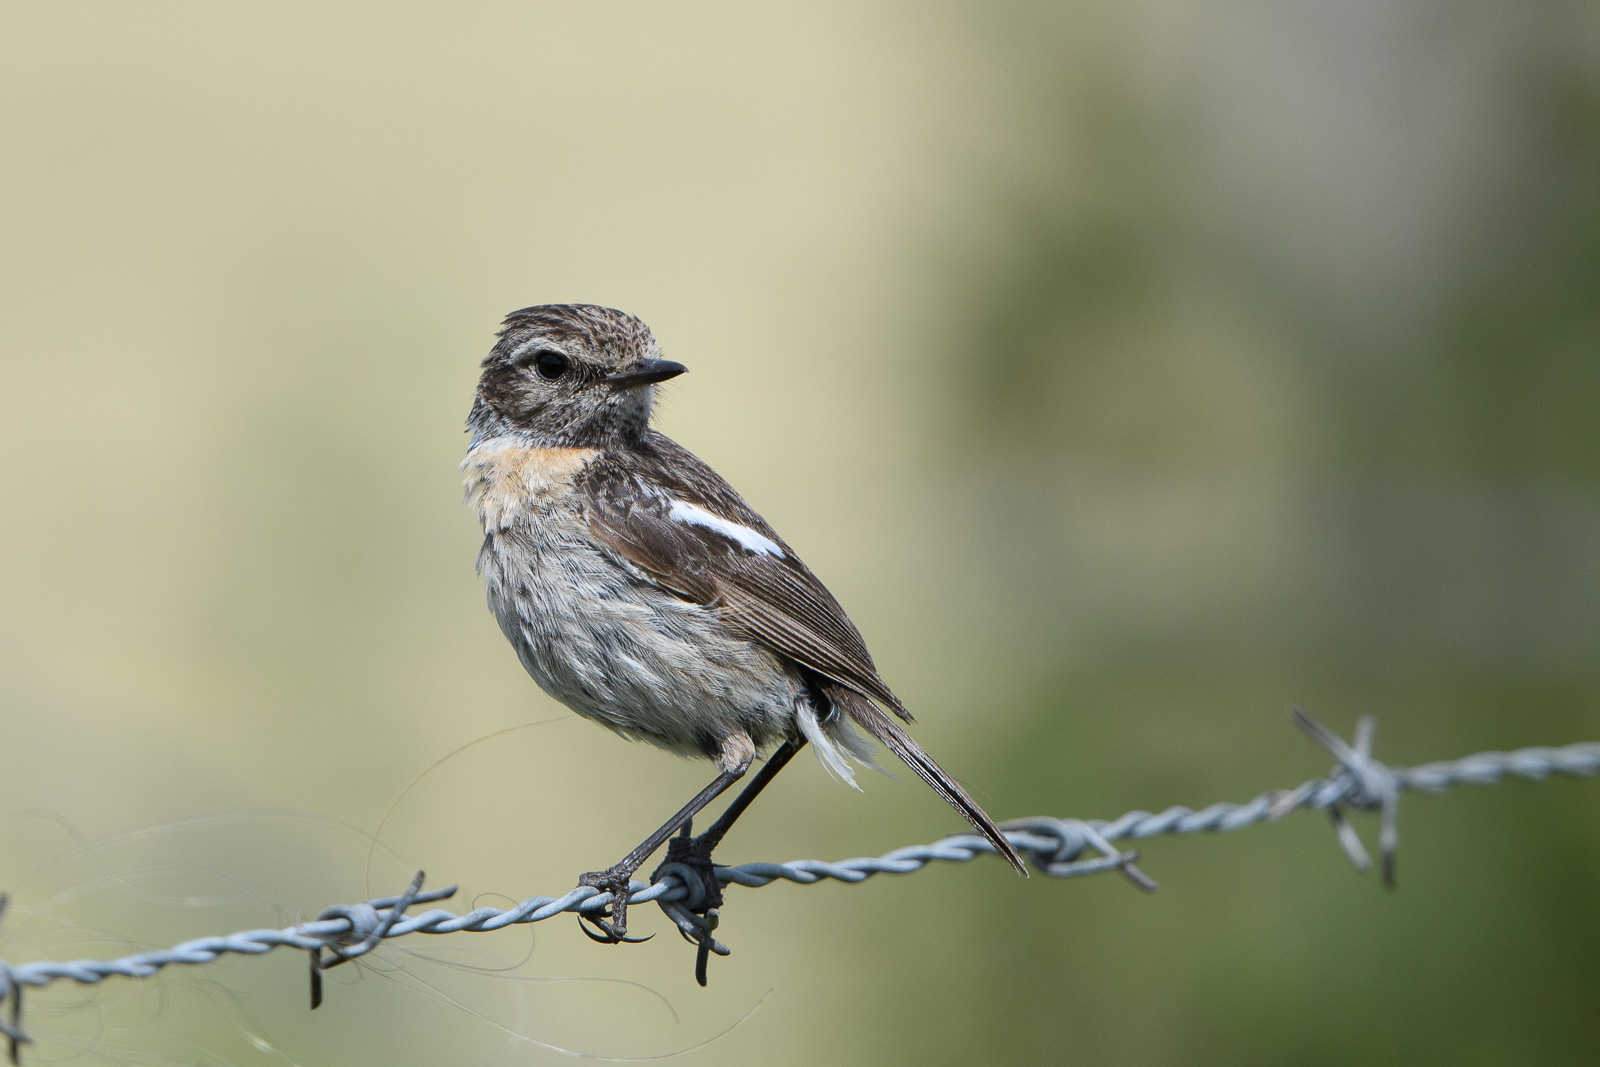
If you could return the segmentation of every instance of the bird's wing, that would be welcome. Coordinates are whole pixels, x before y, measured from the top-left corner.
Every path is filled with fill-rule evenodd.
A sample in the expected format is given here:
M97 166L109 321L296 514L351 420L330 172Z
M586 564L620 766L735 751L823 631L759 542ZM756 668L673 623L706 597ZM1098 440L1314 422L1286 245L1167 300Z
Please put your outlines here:
M720 610L728 622L758 642L829 679L885 704L908 722L912 718L879 675L861 635L828 590L758 514L712 469L664 435L649 432L639 447L605 454L585 471L581 493L589 527L597 539L677 595Z
M879 676L861 636L832 595L772 529L718 474L667 437L650 431L637 448L606 453L587 468L579 485L588 524L595 537L665 588L686 599L719 609L729 624L825 679L821 687L829 702L887 746L954 807L1025 877L1026 869L1020 854L971 796L872 701L883 703L908 723L912 717Z

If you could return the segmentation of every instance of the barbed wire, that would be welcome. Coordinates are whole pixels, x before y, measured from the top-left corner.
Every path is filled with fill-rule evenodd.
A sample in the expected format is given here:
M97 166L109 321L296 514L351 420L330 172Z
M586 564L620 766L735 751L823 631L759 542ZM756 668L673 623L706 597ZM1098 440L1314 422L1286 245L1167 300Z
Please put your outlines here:
M1109 821L1046 817L1017 819L1000 824L1007 837L1039 871L1054 878L1117 871L1142 890L1153 891L1159 886L1136 866L1140 852L1119 850L1113 842L1173 834L1229 831L1276 821L1298 810L1328 811L1341 849L1361 872L1373 864L1346 812L1377 811L1380 817L1378 845L1384 885L1395 886L1399 795L1408 790L1438 795L1459 784L1494 785L1510 777L1540 781L1555 775L1590 778L1600 771L1600 741L1486 753L1408 767L1388 767L1373 756L1374 720L1363 716L1350 743L1299 709L1291 713L1296 724L1338 760L1328 777L1312 779L1291 790L1269 790L1244 803L1219 802L1199 810L1177 805L1157 813L1135 810ZM260 955L285 946L310 953L311 1008L321 1004L321 972L369 953L384 941L419 933L483 932L542 921L564 913L599 914L612 904L612 893L581 885L558 897L533 896L510 908L480 907L461 916L439 908L408 916L410 907L451 898L457 886L423 891L424 874L419 871L403 894L325 909L316 919L281 929L259 929L187 941L172 947L103 960L39 961L14 966L0 958L0 1007L9 1007L9 1019L0 1012L0 1034L8 1040L11 1063L20 1063L20 1046L31 1041L21 1026L23 991L63 981L94 985L110 977L149 978L170 965L204 965L228 954ZM978 834L960 834L878 855L830 862L803 859L784 863L750 863L714 869L718 884L760 888L781 880L806 885L829 879L855 884L879 874L910 874L932 863L964 863L995 849ZM707 954L728 955L730 950L713 937L720 911L706 904L715 897L699 868L669 861L653 872L651 884L633 881L628 897L629 905L655 902L698 951L696 974L703 986ZM1 922L8 899L0 893Z

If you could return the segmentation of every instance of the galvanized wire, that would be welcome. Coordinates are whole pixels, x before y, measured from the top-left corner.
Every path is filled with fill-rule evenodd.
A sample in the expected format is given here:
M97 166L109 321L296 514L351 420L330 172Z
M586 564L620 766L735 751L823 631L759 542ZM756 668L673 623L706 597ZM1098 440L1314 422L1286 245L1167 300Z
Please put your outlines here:
M1043 874L1061 878L1116 870L1146 891L1158 888L1135 864L1140 853L1118 849L1113 842L1162 835L1228 831L1278 820L1297 810L1328 811L1341 846L1360 871L1369 869L1372 861L1345 815L1348 810L1380 812L1379 848L1385 884L1394 885L1399 794L1408 790L1436 794L1461 784L1494 785L1510 777L1538 781L1554 776L1591 777L1600 771L1600 742L1474 754L1455 760L1392 769L1372 756L1373 726L1370 717L1359 721L1351 744L1296 708L1294 722L1338 760L1328 777L1312 779L1291 790L1269 790L1244 803L1218 802L1200 810L1175 805L1157 813L1135 810L1109 821L1045 817L1020 819L1001 824L1008 838ZM15 1063L19 1044L29 1041L19 1021L22 990L65 980L92 985L110 977L148 978L169 965L202 965L228 954L259 955L284 946L312 953L312 974L372 951L382 941L412 935L487 931L542 921L564 913L599 914L611 904L612 894L581 885L558 897L533 896L510 908L480 907L461 916L440 908L409 916L409 907L449 899L457 887L423 891L420 871L406 892L361 903L330 907L315 920L282 929L260 929L187 941L173 947L102 960L39 961L13 966L0 959L0 1005L10 1004L9 1020L0 1012L0 1035L7 1037ZM748 863L714 870L720 884L759 888L780 880L809 885L828 879L855 884L879 874L910 874L934 862L964 863L995 849L977 834L958 834L927 844L904 847L879 856L827 862L803 859L784 863ZM709 888L696 868L670 863L656 870L653 883L632 882L629 905L656 902L681 931L707 951L725 955L729 950L712 938L718 913L705 907ZM320 979L313 977L313 1002L319 999ZM320 963L323 950L334 954L331 963Z

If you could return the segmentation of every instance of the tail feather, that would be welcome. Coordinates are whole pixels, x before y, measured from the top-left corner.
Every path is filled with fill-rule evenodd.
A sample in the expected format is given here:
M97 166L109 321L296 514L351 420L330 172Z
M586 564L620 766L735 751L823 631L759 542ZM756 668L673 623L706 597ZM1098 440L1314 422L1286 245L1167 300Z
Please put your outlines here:
M953 807L1010 862L1020 875L1029 876L1022 857L989 816L953 778L897 724L867 697L836 684L824 686L830 701L901 759L937 793Z

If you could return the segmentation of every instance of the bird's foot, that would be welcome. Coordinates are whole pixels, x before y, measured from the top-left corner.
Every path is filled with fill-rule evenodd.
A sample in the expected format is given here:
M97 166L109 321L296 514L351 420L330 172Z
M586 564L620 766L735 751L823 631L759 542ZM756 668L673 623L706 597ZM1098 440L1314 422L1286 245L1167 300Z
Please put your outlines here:
M628 937L626 919L631 880L635 869L619 865L605 870L586 873L579 878L579 885L592 887L611 894L612 900L609 908L594 914L579 912L580 928L591 939L604 944L639 943L649 940L652 935L641 938ZM583 924L586 919L602 932L598 935Z
M709 957L714 945L719 954L727 954L727 949L717 944L712 934L718 926L721 907L724 901L721 885L715 874L716 865L711 858L711 854L722 835L709 833L691 838L691 826L686 823L677 835L669 840L664 861L651 875L651 882L657 881L672 868L691 895L683 904L685 910L699 917L693 937L680 921L680 934L697 947L695 971L696 980L703 988L707 983L707 966Z

